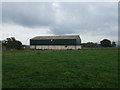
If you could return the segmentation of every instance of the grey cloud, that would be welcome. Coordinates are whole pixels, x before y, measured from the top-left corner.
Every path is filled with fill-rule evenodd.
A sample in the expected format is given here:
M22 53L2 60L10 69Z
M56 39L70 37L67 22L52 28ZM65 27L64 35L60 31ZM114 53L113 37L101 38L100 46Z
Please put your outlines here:
M26 2L22 3L18 2L20 3L14 3L10 2L12 3L3 3L2 13L3 15L3 23L5 22L9 23L11 22L21 25L28 27L36 27L43 26L47 26L53 23L54 21L53 17L52 19L53 13L53 11L48 9L52 6L51 5L50 3L28 3Z
M49 27L52 33L53 32L55 34L63 34L82 33L93 33L93 35L100 32L102 34L107 34L109 35L113 33L114 30L108 28L112 25L113 27L117 25L117 3L78 3L74 2L76 3L55 3L53 6L53 3L45 3L39 2L41 3L3 3L3 8L2 12L3 16L3 23L13 23L21 25L25 27L45 27ZM115 31L116 33L116 30ZM109 34L108 33L109 31Z
M65 12L60 14L63 14L65 19L63 19L63 23L59 25L58 25L57 29L53 29L53 32L57 34L60 33L64 33L64 31L71 33L79 32L80 33L92 33L96 34L94 33L99 32L102 34L104 34L105 30L112 34L113 32L110 31L109 26L110 28L112 24L113 28L115 26L117 26L117 4L113 3L60 3L60 4L62 8L59 9L59 11L63 12L63 11ZM115 32L117 31L115 30L114 30ZM65 28L60 28L63 27ZM106 28L108 29L103 29ZM105 34L107 34L106 32ZM102 32L104 33L101 33Z
M1 32L2 24L2 3L0 1L0 40L2 37L2 30Z

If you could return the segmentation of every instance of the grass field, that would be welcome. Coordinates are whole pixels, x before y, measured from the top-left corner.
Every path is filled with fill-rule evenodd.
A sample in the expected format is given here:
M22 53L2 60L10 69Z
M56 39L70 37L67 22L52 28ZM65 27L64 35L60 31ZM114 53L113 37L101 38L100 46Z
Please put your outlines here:
M7 51L3 51L3 82L2 84L3 88L114 88L118 87L118 52L117 48L106 48L102 49L98 49L90 50L91 49L85 50L63 50L59 51L43 50L31 50Z

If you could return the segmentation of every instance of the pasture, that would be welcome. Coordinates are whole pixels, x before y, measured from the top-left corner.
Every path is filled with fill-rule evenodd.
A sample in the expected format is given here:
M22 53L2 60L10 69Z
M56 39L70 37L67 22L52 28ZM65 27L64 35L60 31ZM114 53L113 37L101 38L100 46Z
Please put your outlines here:
M2 76L3 80L2 84L3 88L114 88L118 87L118 49L116 48L103 48L99 49L75 50L48 50L19 50L7 51L3 51L3 55L2 66L3 71Z

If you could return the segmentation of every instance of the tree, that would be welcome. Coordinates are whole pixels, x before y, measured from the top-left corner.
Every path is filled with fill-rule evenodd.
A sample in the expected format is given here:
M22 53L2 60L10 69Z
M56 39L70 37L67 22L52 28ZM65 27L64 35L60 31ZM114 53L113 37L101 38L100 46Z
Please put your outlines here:
M82 43L81 45L82 47L86 47L88 48L91 47L89 48L94 47L98 47L98 44L96 43L90 42L86 42L88 43Z
M6 49L21 49L22 47L22 43L19 41L18 41L13 37L9 38L5 38L7 39L2 41L2 45L6 47Z
M113 40L112 45L112 47L116 47L116 44Z
M100 41L100 45L103 47L111 47L111 41L107 39L103 39L105 40Z
M13 37L11 37L11 41L18 41Z

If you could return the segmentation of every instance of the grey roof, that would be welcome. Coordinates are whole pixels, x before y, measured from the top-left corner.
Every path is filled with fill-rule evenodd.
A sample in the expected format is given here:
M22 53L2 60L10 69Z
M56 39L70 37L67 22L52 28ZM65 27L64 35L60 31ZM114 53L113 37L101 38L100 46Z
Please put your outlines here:
M79 35L65 35L63 36L37 36L31 39L37 40L35 39L73 39L80 38Z

